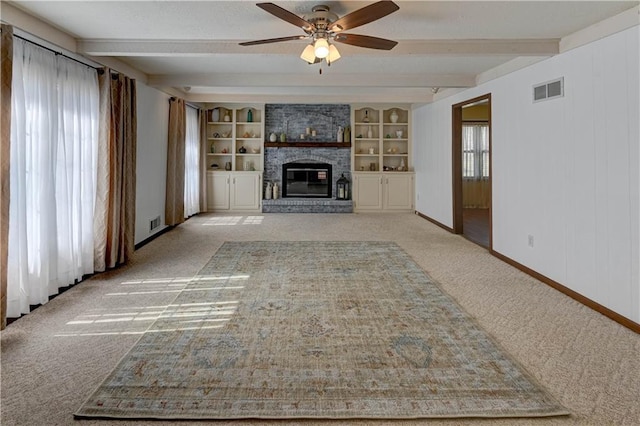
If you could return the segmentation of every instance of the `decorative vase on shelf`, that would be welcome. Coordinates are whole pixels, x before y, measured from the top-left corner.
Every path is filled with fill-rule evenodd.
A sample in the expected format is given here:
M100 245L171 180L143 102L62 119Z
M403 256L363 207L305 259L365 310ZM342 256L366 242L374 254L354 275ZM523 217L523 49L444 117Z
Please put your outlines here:
M373 132L371 126L369 126L368 129L367 134L367 138L372 139L373 137Z
M362 120L365 123L369 123L370 121L368 109L365 109L364 112L364 116Z
M247 122L253 122L253 112L251 108L250 107L247 113Z
M212 111L211 121L213 122L217 122L220 121L220 112L219 108L214 108Z
M395 109L393 109L390 115L390 119L392 123L397 123L398 117L398 115Z
M225 122L229 122L231 121L231 117L230 116L229 111L225 111L225 116L224 114L223 121Z

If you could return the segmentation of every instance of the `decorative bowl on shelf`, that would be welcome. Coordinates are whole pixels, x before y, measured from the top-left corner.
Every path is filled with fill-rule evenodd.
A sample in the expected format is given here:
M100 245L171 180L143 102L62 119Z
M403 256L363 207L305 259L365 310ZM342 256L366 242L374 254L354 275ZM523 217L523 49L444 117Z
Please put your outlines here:
M260 148L252 148L252 153L256 154L260 153Z

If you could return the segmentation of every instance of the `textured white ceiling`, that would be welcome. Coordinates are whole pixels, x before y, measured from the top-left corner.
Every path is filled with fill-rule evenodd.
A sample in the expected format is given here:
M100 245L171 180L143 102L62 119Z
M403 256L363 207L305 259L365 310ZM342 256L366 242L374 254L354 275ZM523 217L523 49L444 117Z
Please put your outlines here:
M343 85L332 86L331 81L342 78L356 86L371 88L398 87L399 78L407 82L405 89L414 87L420 95L428 85L460 86L460 75L472 79L479 74L520 56L547 56L553 53L524 52L516 45L510 50L502 46L483 53L471 46L462 44L456 53L439 52L430 55L432 47L412 50L407 46L423 46L424 41L489 40L556 40L638 5L638 1L469 1L397 1L400 10L388 16L347 32L371 35L399 41L399 45L390 52L359 48L337 44L344 57L329 68L324 65L322 77L318 75L319 65L308 66L298 57L306 42L298 41L251 47L237 46L240 41L304 34L302 30L265 12L250 1L14 1L8 3L74 37L81 52L115 57L146 74L159 86L191 87L190 93L216 93L229 97L235 93L247 93L249 87L256 93L276 93L284 97L293 94L314 94L309 86L321 86L324 93L347 93ZM274 1L278 5L299 15L307 14L315 4L328 4L332 11L342 16L374 2L336 1ZM230 77L235 74L241 75L248 84L238 84L238 80ZM366 77L361 84L353 78L355 74ZM161 45L151 45L150 41L166 41ZM219 76L207 82L206 75ZM259 85L261 79L270 82ZM354 93L364 90L351 88Z

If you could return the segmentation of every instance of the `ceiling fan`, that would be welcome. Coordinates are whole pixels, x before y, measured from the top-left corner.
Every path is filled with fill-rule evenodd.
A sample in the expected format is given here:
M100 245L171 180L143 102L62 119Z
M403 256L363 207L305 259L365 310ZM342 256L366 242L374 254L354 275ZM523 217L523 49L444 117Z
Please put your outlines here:
M248 46L296 40L310 39L311 43L307 45L301 54L301 58L310 64L317 63L326 60L328 65L340 58L340 54L333 42L337 42L367 48L386 50L391 50L397 43L396 41L365 35L343 33L343 31L352 29L377 20L400 9L393 1L379 1L348 14L340 18L325 5L317 5L312 8L312 12L301 17L272 3L256 3L258 7L279 18L301 28L306 34L300 35L243 42L238 44Z

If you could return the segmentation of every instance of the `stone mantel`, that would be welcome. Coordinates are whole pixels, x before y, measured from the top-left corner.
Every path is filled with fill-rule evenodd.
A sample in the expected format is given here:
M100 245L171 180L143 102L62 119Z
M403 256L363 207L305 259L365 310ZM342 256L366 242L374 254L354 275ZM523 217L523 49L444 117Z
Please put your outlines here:
M296 147L319 148L351 148L351 142L305 142L299 141L301 142L265 142L264 144L265 148L287 148Z

